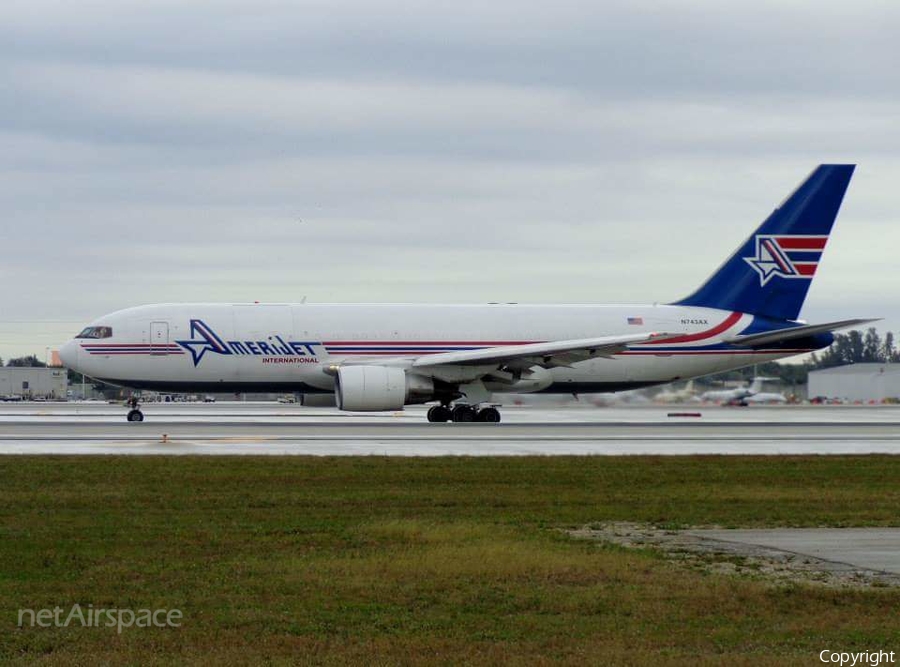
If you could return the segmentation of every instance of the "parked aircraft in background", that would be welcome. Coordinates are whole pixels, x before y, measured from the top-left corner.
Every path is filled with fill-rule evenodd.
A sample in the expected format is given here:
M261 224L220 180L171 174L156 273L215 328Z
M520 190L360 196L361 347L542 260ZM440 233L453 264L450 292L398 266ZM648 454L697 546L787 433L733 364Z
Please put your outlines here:
M460 305L163 304L129 308L98 318L59 351L66 366L104 382L139 389L181 392L290 392L335 394L338 408L350 411L397 410L408 404L436 403L428 412L429 422L500 421L500 413L491 401L494 394L543 392L564 394L623 391L706 375L820 349L831 344L834 330L872 321L858 319L810 325L797 319L854 169L853 165L821 165L771 214L722 266L690 296L667 305ZM127 414L131 422L144 419L136 407Z
M778 378L760 377L754 377L750 386L731 388L733 389L713 390L704 392L699 398L703 401L724 404L746 404L750 402L766 402L765 397L769 397L768 402L785 402L786 400L783 395L770 392L762 392L763 383L767 381L774 381ZM751 401L752 398L757 396L761 397L759 400ZM776 396L780 397L780 401L773 397Z
M784 404L788 402L787 398L783 393L777 392L761 392L749 395L743 399L743 404L769 405L772 404Z

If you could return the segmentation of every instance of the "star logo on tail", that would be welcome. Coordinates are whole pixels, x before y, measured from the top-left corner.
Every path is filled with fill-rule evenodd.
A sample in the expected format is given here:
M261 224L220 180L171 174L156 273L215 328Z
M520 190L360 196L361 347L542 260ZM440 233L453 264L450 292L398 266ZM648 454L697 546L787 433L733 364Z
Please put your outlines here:
M812 279L827 241L827 236L814 235L795 235L791 236L757 235L755 239L755 256L743 258L760 277L760 286L763 287L776 276L787 279Z

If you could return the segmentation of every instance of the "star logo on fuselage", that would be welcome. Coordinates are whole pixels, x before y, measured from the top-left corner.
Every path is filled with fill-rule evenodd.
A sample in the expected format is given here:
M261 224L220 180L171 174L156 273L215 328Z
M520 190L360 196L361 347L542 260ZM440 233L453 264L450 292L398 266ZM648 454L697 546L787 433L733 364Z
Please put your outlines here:
M208 352L225 355L230 355L231 351L212 329L201 320L193 319L190 322L190 331L191 339L174 341L179 345L188 351L192 356L194 367L198 366L204 355Z

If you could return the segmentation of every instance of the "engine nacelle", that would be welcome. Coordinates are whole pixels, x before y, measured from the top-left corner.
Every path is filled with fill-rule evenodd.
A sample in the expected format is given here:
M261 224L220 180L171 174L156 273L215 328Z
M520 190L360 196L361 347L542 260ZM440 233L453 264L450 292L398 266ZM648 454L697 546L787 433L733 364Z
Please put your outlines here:
M434 396L433 380L417 375L409 375L401 368L378 366L345 366L338 369L335 381L335 393L338 409L350 411L378 411L402 409L405 404L426 402Z

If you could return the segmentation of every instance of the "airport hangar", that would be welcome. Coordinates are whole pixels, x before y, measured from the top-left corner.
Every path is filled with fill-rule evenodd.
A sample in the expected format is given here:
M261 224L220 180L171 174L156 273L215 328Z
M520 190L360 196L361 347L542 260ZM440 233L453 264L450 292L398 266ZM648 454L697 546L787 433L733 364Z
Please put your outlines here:
M23 399L40 398L61 400L67 398L67 369L59 367L0 367L0 397L19 398Z
M857 363L832 368L810 371L808 377L808 396L811 398L820 396L855 401L881 401L900 398L900 365L887 363Z

